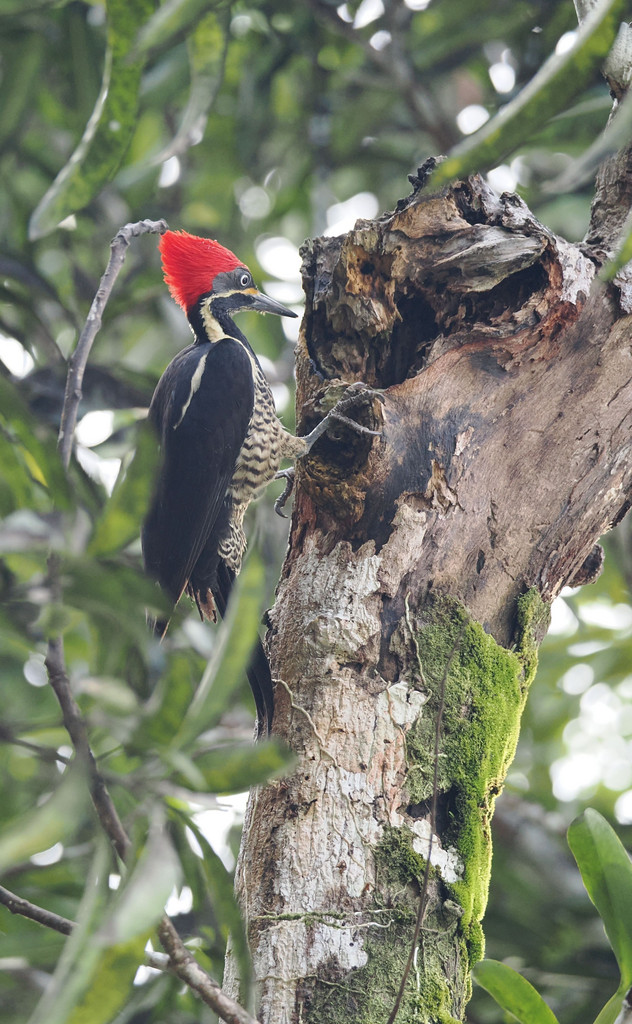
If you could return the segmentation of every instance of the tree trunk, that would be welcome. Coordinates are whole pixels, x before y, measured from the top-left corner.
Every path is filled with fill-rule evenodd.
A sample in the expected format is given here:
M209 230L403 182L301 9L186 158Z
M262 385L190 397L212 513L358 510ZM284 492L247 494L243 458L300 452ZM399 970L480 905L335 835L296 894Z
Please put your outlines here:
M599 537L625 514L631 490L632 361L629 324L616 287L600 284L590 249L564 242L538 223L516 195L496 196L476 177L434 196L417 191L394 212L338 238L318 240L305 248L306 311L298 353L298 405L303 433L335 402L347 382L362 381L382 392L359 394L357 419L382 431L381 440L357 434L340 424L299 468L289 551L271 615L268 642L276 695L275 731L297 754L292 775L251 794L237 876L258 982L257 1009L264 1024L387 1024L414 938L425 864L430 849L427 908L397 1021L438 1022L461 1021L469 994L469 969L482 954L481 922L489 885L491 815L517 744L520 718L552 599L564 585L588 581L600 568ZM237 993L234 962L229 957L226 983Z

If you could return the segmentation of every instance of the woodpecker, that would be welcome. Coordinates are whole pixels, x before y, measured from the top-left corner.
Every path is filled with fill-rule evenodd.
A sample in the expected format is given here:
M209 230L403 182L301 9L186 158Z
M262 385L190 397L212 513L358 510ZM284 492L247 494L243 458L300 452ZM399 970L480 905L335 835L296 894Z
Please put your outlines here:
M183 308L193 334L193 343L176 355L160 378L148 411L161 447L161 467L141 536L146 573L162 586L174 607L185 591L194 601L202 618L213 620L224 616L231 587L240 570L246 545L243 523L248 505L277 474L282 460L304 456L335 418L364 433L375 434L343 414L351 403L338 404L307 437L296 437L284 428L277 416L272 393L252 347L232 319L242 309L293 317L297 314L257 290L248 267L216 241L180 231L166 231L159 242L165 281L174 300ZM259 733L270 727L273 713L273 692L268 662L259 641L248 674L256 705Z

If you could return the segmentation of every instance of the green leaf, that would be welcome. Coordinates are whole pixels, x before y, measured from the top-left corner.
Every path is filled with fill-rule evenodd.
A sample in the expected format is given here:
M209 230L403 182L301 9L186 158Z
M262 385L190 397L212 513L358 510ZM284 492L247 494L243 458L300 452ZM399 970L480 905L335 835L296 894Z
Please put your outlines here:
M47 800L38 807L7 824L0 837L0 875L4 874L7 870L26 861L33 855L49 848L57 843L63 843L72 838L81 824L84 812L88 803L87 779L78 765L74 765L66 771L57 788Z
M178 155L197 142L203 136L209 114L219 92L223 80L229 37L228 19L231 12L227 10L221 19L212 11L203 17L189 36L187 42L191 75L191 86L188 100L175 137L153 160L154 164L162 163L173 155Z
M100 628L115 626L121 635L134 637L141 643L147 639L148 629L145 617L145 607L158 614L165 613L169 605L156 586L140 572L129 566L118 564L113 561L84 559L65 557L61 567L61 577L64 604L80 610Z
M265 589L265 575L263 563L257 551L251 550L237 579L229 604L226 617L219 628L217 644L180 728L173 740L173 746L177 748L188 743L218 721L236 688L243 682L249 662L253 645L257 637Z
M189 652L176 650L167 652L167 665L162 670L151 700L151 708L156 710L142 719L137 730L130 739L127 747L132 750L146 750L169 745L180 726L190 704L197 680L195 674L196 667L199 675L201 661L195 667Z
M87 988L97 968L99 952L90 940L101 919L107 904L108 890L108 873L111 855L110 844L104 835L100 834L95 845L95 851L90 870L88 874L76 919L76 926L66 941L53 975L28 1024L66 1024L69 1015Z
M138 536L151 497L160 456L154 428L146 420L139 428L136 448L131 461L122 465L112 494L96 527L88 549L89 554L96 555L111 554L123 548Z
M49 640L66 633L70 630L76 628L82 620L83 616L78 609L69 608L60 603L52 602L42 606L36 622L37 629L40 630L45 639Z
M96 941L105 946L118 946L138 937L147 935L164 914L164 907L173 889L179 885L181 880L180 864L172 844L164 828L155 823L150 829L147 842L134 866L118 891L112 908L96 936Z
M145 951L148 935L142 935L124 943L120 943L104 951L99 953L96 970L83 997L67 1018L67 1024L111 1024L119 1010L127 1004L137 969L145 961Z
M239 967L241 984L243 988L246 1006L252 981L252 967L247 939L240 910L235 897L233 878L198 827L189 818L185 823L195 837L201 848L203 856L199 862L209 899L220 923L226 933L230 933L232 945Z
M106 949L99 929L107 910L109 896L108 879L111 856L110 844L102 837L98 844L77 917L77 925L66 942L53 977L28 1024L109 1024L128 1000L138 966L144 961L144 949L149 934L139 935Z
M167 0L155 12L149 20L139 30L133 52L134 57L146 55L151 51L163 47L186 33L208 12L209 6L208 0Z
M33 475L28 467L24 454L24 449L0 431L0 515L5 518L13 511L22 508L37 506L37 498Z
M121 164L135 128L139 102L139 88L144 59L129 60L129 56L135 36L153 10L152 0L107 0L108 44L101 90L81 141L32 214L29 225L29 236L33 241L51 232L69 215L85 207L114 176Z
M458 178L495 166L521 145L547 121L571 102L590 82L594 73L609 51L628 8L627 0L602 0L581 25L573 45L566 53L553 55L520 93L476 133L453 149L446 160L441 163L432 174L429 188L436 189Z
M36 88L45 50L45 42L43 34L38 32L30 32L16 38L3 53L3 76L0 85L0 107L2 114L0 125L0 146L4 145L6 141L16 136L27 117L31 98ZM6 13L4 3L0 2L0 15ZM22 0L17 0L17 5L21 4Z
M627 986L621 985L617 991L600 1012L594 1023L595 1024L617 1024L617 1021L625 1021L630 1018L620 1018L623 1002L628 992Z
M0 0L0 16L20 14L30 11L53 6L63 6L72 0Z
M216 747L194 757L194 765L202 777L204 791L219 794L243 792L252 786L261 784L268 780L271 775L279 773L291 764L291 754L274 742L261 742L256 745Z
M632 864L626 851L611 826L596 810L590 808L572 822L568 831L568 842L580 870L585 887L600 916L620 969L623 987L629 988L632 984Z
M15 386L7 378L0 375L0 424L5 424L8 431L19 442L20 456L19 461L28 471L32 479L48 489L52 499L60 508L68 509L72 504L71 491L57 449L57 442L51 431L41 427L34 418ZM14 467L18 459L15 454L12 460ZM3 476L8 469L3 464Z
M173 139L153 160L153 164L160 164L172 157L185 152L189 146L197 144L204 134L209 114L219 91L223 78L229 35L227 22L230 12L226 9L225 16L220 18L212 11L205 15L187 40L188 60L191 71L191 90L177 131Z
M488 958L476 964L472 973L474 980L482 987L487 990L502 1009L511 1014L522 1024L557 1024L557 1018L533 986L520 974L507 965Z

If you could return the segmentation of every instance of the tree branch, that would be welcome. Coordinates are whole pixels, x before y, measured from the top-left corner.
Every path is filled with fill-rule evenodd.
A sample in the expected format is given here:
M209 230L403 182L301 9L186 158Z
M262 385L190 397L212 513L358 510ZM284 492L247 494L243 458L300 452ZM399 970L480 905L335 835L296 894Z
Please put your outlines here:
M60 636L49 640L47 655L45 661L50 684L56 696L62 712L63 721L78 756L88 766L91 798L102 826L112 842L121 860L125 861L131 847L130 841L123 827L104 780L99 771L89 743L87 728L71 689L64 658L63 643ZM49 563L52 572L57 572L58 568L56 556L51 556Z
M5 743L21 747L30 751L43 761L49 763L53 763L70 764L70 759L64 755L59 753L54 747L43 746L17 737L13 733L11 729L5 725L0 724L0 743Z
M75 926L74 922L34 904L18 896L0 885L0 904L4 905L10 912L27 918L65 935L69 935Z
M216 981L202 969L191 953L184 945L170 919L165 916L158 927L158 934L162 945L169 956L170 969L195 992L199 995L203 1002L214 1010L226 1024L258 1024L257 1019L224 992Z
M146 220L126 225L120 229L111 244L111 255L106 269L94 298L85 324L75 349L70 359L59 433L59 447L63 464L67 469L70 460L79 404L81 400L83 377L91 349L102 322L102 315L126 256L126 251L132 239L146 233L156 233L163 234L167 229L167 223L163 220L155 221Z
M169 971L185 983L228 1024L258 1024L255 1018L223 992L218 983L203 970L183 943L169 917L164 917L157 930L167 955L151 954L148 958L148 964L157 970ZM0 886L0 904L4 906L13 914L22 916L55 931L68 936L77 925L70 920L36 905Z

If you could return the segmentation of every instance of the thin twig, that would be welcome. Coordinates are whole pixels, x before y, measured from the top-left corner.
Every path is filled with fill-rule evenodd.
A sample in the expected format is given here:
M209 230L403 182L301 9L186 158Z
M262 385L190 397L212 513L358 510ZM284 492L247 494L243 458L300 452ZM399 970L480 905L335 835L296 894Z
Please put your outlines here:
M50 640L45 661L50 684L56 696L62 712L64 725L70 737L78 757L88 766L91 797L101 824L112 842L120 858L124 861L131 848L131 843L123 827L104 780L98 769L89 741L87 728L71 689L65 662L62 639L58 637ZM50 556L49 566L56 561L55 556Z
M195 992L199 995L203 1002L209 1006L228 1024L259 1024L255 1018L222 990L218 983L201 968L190 951L185 947L169 917L164 917L158 927L158 934L162 945L169 956L170 969Z
M67 468L70 462L78 409L82 395L83 378L90 352L96 336L101 326L103 312L125 259L126 251L132 238L148 233L157 233L162 234L168 229L165 220L153 221L145 220L134 223L130 223L121 228L111 243L111 254L108 264L90 308L87 319L69 363L59 434L59 448L63 464Z
M64 755L59 753L54 747L45 746L28 741L15 736L10 728L4 725L0 724L0 743L10 744L16 746L29 750L44 762L70 764L70 759Z
M165 917L160 924L158 930L161 941L166 951L166 956L156 953L148 955L148 965L158 970L169 971L183 981L228 1024L258 1024L255 1018L222 991L218 983L204 971L184 944L169 918ZM36 905L0 886L0 904L4 906L13 914L17 914L62 934L69 936L76 926L75 922Z
M0 885L0 904L4 905L11 913L20 915L65 935L69 935L75 926L74 922L59 915L38 906L18 896Z
M432 797L430 813L430 835L416 922L409 955L393 1009L386 1024L393 1024L399 1011L405 988L415 957L415 952L428 907L428 892L433 840L436 828L436 821L438 797L439 758L441 741L443 712L445 705L445 691L449 669L459 646L468 622L464 620L456 637L445 665L439 688L439 701L435 725L433 783Z

